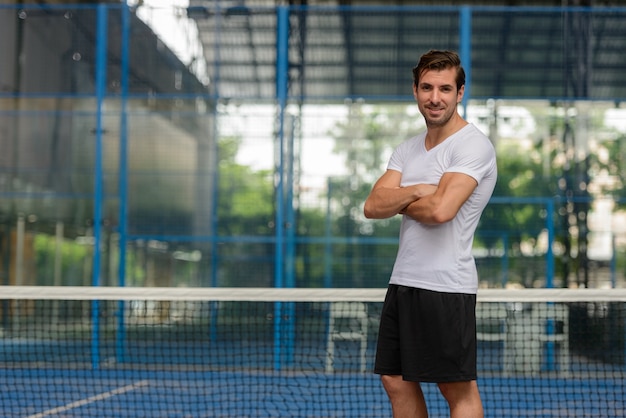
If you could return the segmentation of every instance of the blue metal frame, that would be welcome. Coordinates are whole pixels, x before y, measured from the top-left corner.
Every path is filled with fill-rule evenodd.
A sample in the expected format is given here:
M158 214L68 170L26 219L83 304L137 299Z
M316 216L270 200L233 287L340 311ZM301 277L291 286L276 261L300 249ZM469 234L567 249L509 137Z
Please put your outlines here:
M285 199L284 162L285 140L284 135L285 113L288 91L288 51L289 29L289 9L283 5L276 9L277 17L277 35L276 45L277 49L276 62L276 98L278 105L278 146L277 183L275 192L276 196L275 237L275 281L274 285L278 288L284 287L284 254L285 242L284 227ZM282 349L281 345L283 329L282 319L283 315L283 307L281 302L276 302L274 308L274 368L279 371L282 366Z
M234 240L241 242L273 242L275 246L274 265L274 287L294 287L296 283L294 261L296 244L300 242L322 242L326 244L325 286L332 286L331 268L332 244L344 239L331 237L328 229L326 238L297 237L295 233L295 212L292 204L294 180L293 154L294 144L294 129L285 129L289 121L286 111L289 97L289 67L290 13L299 7L278 6L276 10L276 59L277 147L275 205L275 233L273 237L223 237L167 236L168 241L184 241L209 242L213 244L213 272L210 285L217 286L217 262L216 243ZM93 212L93 232L94 236L92 286L101 286L101 253L100 244L103 238L102 224L104 203L103 142L103 105L107 97L108 15L111 5L99 4L97 10L95 84L96 113ZM121 10L122 23L121 50L121 94L119 169L119 253L118 282L120 286L126 286L126 246L129 241L138 238L146 239L151 237L129 235L127 220L128 214L128 127L127 102L133 96L129 94L130 24L130 9L125 3ZM282 368L285 360L289 361L293 350L295 320L292 306L286 303L277 302L274 307L274 367L278 370ZM496 8L461 6L459 10L459 51L466 73L466 85L462 104L465 114L472 95L472 13L476 10L500 10ZM98 300L92 303L92 363L94 369L98 369L100 362L100 304ZM550 244L555 238L555 228L552 215L555 210L555 200L549 198L525 199L527 203L545 203L547 210L546 227ZM116 354L119 362L124 362L125 342L124 304L120 303L118 311L118 320ZM552 247L548 246L546 257L546 288L554 287L555 261ZM215 64L214 92L206 97L219 100L219 63ZM377 96L376 100L413 100L408 94L406 97L387 97ZM355 243L368 242L367 238L350 239ZM349 8L331 8L336 11ZM540 8L544 13L549 8ZM569 7L568 12L577 10ZM329 179L329 193L332 186ZM213 203L218 200L214 194ZM216 223L215 212L212 220ZM175 97L193 97L183 95ZM612 269L616 267L613 260ZM512 8L501 8L508 11Z

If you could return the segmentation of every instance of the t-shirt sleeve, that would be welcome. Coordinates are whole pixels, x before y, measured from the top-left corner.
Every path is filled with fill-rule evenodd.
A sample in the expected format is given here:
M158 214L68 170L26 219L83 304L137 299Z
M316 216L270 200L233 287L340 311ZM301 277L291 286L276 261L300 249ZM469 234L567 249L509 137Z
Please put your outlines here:
M452 156L451 165L447 168L446 172L458 172L466 174L473 177L479 184L485 176L493 170L495 162L495 151L492 144L486 136L474 134L469 137L457 142Z
M388 163L387 168L393 170L397 171L402 172L405 151L404 153L404 143L396 147L391 156Z
M388 162L387 169L403 172L404 170L404 165L406 164L407 160L411 154L416 152L416 150L420 145L422 143L425 136L425 132L421 134L403 142L398 145L393 152Z

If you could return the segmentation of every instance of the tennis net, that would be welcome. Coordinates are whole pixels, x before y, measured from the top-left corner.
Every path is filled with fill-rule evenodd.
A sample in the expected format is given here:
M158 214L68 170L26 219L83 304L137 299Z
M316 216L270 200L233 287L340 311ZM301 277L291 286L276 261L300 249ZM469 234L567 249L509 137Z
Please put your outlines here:
M379 315L385 290L379 289L164 288L68 287L0 286L2 303L0 330L0 416L22 417L387 417L392 414L384 391L372 369ZM538 289L508 290L484 289L478 293L477 318L479 384L487 417L622 417L626 408L626 347L626 289ZM446 416L448 408L434 384L423 385L431 416Z

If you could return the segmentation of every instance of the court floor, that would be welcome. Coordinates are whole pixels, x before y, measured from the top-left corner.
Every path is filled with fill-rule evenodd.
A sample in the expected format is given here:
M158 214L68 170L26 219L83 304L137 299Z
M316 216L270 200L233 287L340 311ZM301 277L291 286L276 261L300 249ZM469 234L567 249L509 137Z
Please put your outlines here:
M0 415L4 417L119 417L196 417L390 417L390 410L386 397L377 377L371 373L341 372L332 374L296 372L256 371L247 372L213 371L117 370L0 369ZM624 378L608 379L544 377L487 377L479 380L485 408L485 416L494 418L511 417L623 417L626 410L626 384ZM434 385L425 385L424 389L432 418L446 416L446 405Z

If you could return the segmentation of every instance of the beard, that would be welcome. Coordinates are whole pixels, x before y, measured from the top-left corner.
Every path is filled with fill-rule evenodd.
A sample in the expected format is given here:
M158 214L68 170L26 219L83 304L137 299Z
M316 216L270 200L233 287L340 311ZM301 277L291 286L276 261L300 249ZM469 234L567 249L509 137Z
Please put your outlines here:
M444 111L436 116L431 115L432 109L439 110L439 108L428 106L419 106L420 112L424 118L427 126L435 127L439 127L444 126L450 121L454 114L456 110L455 108L448 108L440 109Z

